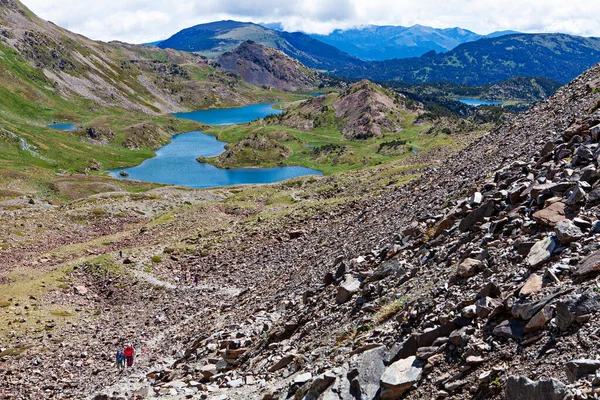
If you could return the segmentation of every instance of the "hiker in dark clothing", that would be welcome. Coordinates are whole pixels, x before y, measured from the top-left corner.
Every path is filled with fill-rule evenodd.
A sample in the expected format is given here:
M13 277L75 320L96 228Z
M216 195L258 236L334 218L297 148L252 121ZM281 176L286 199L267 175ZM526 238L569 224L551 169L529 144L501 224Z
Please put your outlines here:
M125 368L125 364L126 358L123 351L121 350L117 351L116 360L117 367L119 370L123 370Z
M133 365L135 354L135 348L132 344L128 344L125 348L123 352L127 362L127 367L132 367Z
M199 282L199 276L196 274L194 278L194 283L196 287L198 286Z

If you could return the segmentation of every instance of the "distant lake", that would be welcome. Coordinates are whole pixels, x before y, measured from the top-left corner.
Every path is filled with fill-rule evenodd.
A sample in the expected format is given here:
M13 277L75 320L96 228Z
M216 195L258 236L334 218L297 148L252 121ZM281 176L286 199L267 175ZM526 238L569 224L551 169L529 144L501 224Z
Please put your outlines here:
M196 158L200 156L211 157L217 156L224 152L226 143L220 142L215 137L195 131L173 136L171 143L157 150L156 157L147 160L135 167L109 171L113 177L200 188L245 184L271 183L305 175L323 175L320 171L298 166L267 168L253 168L221 169L211 165L197 162ZM272 104L262 104L239 108L200 111L191 113L176 114L177 117L191 119L205 123L224 125L235 123L244 123L273 114L277 114L279 110L272 109ZM130 175L126 178L119 175L121 170Z
M68 131L74 131L78 129L79 128L77 124L65 123L54 123L56 124L51 124L47 127L55 130Z
M484 105L488 106L501 105L504 103L501 101L488 101L476 99L468 98L461 98L463 99L458 99L458 101L471 106L479 106Z
M226 125L247 123L259 118L264 118L270 115L281 114L284 110L277 110L273 108L274 103L258 104L249 106L234 108L217 109L203 110L191 112L173 114L179 118L188 119L207 124L216 125Z

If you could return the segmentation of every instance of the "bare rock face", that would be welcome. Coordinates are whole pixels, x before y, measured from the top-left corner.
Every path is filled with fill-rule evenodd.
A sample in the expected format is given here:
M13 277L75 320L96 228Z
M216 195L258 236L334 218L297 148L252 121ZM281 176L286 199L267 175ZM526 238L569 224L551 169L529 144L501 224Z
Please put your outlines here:
M277 50L262 45L252 41L246 41L231 52L225 53L219 57L218 62L223 69L237 73L243 77L246 82L282 90L307 90L316 88L319 84L319 79L316 73L307 68L298 61Z

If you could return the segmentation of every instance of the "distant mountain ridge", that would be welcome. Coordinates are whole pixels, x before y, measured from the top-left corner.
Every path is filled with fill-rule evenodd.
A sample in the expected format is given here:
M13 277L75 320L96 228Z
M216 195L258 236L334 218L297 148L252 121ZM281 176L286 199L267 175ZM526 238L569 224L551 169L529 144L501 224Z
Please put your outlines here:
M453 28L440 29L419 25L409 27L399 26L386 26L369 25L362 27L344 30L336 30L327 35L320 35L314 34L310 36L332 45L349 54L364 60L376 60L380 61L397 58L403 58L418 57L432 50L439 52L449 51L461 44L474 41L486 37L465 29L457 27ZM499 34L490 34L495 36Z
M326 44L303 33L298 32L292 33L273 30L253 23L232 21L228 20L197 25L183 30L177 33L170 38L159 43L158 47L194 52L210 57L218 57L227 51L231 51L244 42L250 40L275 49L280 50L289 56L299 60L302 64L315 69L332 71L348 65L364 65L363 61L349 55L330 45Z
M460 45L447 53L437 54L433 51L417 58L400 59L372 62L360 67L349 66L336 72L339 76L356 79L370 79L380 81L389 81L396 80L410 83L417 82L449 82L470 85L487 85L517 76L538 76L552 79L561 83L566 83L600 61L600 38L588 38L563 34L516 34L493 38L482 39Z

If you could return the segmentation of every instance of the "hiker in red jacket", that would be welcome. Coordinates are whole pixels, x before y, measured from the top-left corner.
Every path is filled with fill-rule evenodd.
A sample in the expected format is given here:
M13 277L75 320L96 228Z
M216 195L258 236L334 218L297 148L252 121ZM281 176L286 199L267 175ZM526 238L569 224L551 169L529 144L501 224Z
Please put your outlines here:
M135 353L135 348L132 344L128 344L125 348L123 352L126 358L127 364L128 367L132 367L133 365Z

